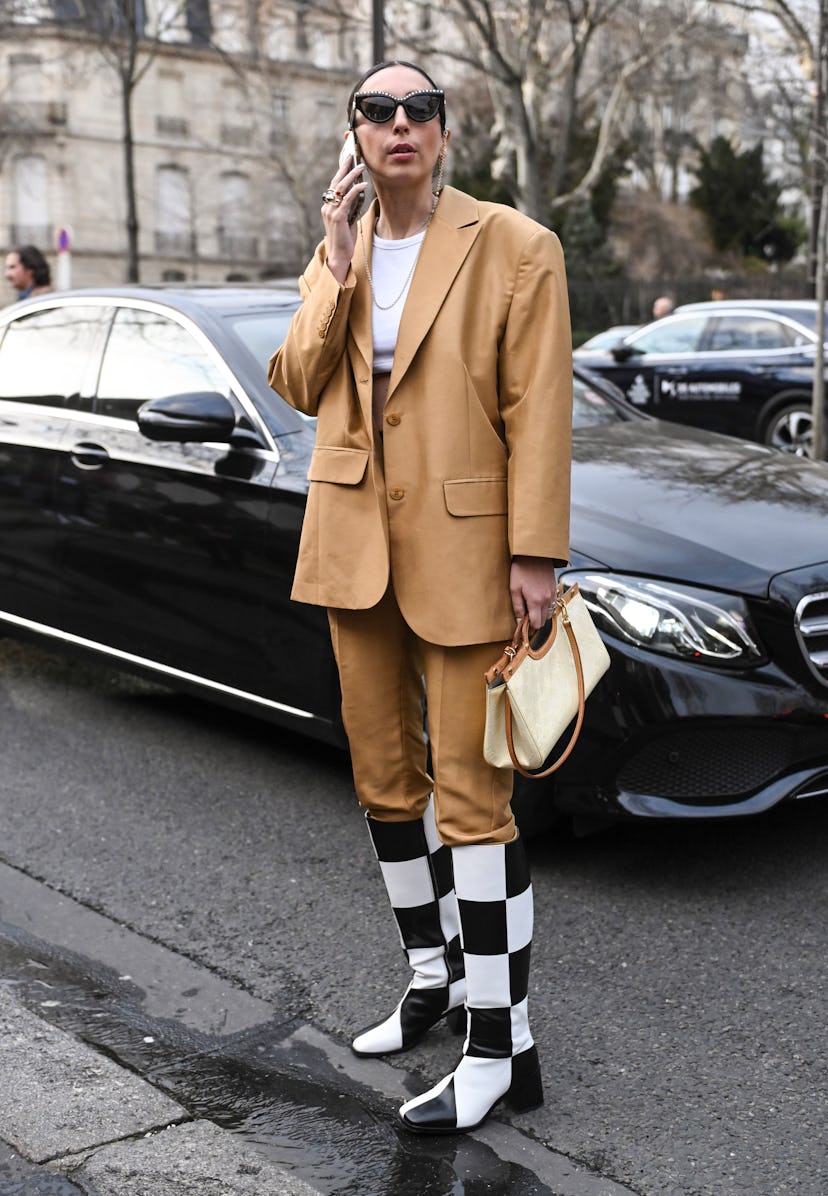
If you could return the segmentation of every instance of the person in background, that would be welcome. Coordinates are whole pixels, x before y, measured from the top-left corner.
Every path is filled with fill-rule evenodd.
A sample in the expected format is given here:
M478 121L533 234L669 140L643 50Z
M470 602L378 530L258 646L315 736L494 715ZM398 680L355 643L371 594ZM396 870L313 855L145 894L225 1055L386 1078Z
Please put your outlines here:
M401 1106L402 1124L413 1133L457 1133L475 1128L503 1097L521 1111L543 1103L540 1068L527 1014L533 907L527 858L511 807L513 770L492 768L484 759L485 674L525 614L540 629L556 596L556 568L568 562L572 379L571 334L563 254L556 234L509 207L481 201L441 183L449 137L444 93L419 66L397 61L376 64L357 82L348 104L350 150L323 194L324 239L299 282L304 301L269 366L269 384L294 407L319 419L292 598L327 607L356 788L413 977L392 1013L356 1035L351 1048L362 1057L408 1050L444 1018L466 1038L460 1060L435 1087ZM369 172L377 198L355 222ZM429 771L423 723L424 687L432 758Z
M39 249L32 245L25 245L11 250L7 255L5 261L5 277L7 282L18 291L18 300L38 295L52 290L50 267L46 259Z
M674 302L672 298L668 296L659 296L654 301L652 311L652 315L653 319L659 319L671 313L674 309Z

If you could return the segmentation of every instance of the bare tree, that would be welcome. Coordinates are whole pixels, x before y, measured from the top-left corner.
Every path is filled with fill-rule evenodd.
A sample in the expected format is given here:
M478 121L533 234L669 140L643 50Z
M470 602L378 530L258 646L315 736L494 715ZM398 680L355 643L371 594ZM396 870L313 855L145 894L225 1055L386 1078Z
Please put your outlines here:
M828 139L826 132L828 113L828 0L718 0L720 5L753 18L772 18L786 37L790 50L798 61L800 78L810 89L810 96L795 91L793 109L796 120L789 125L789 143L800 147L803 185L810 190L809 278L817 303L816 326L819 333L815 363L812 404L813 430L812 455L818 459L826 458L825 393L825 362L824 343L826 291L826 238L828 234ZM775 95L788 100L791 93L785 81L776 80ZM802 113L810 105L810 121L805 123Z
M673 0L668 14L664 5L650 0L448 0L442 11L454 23L455 37L446 37L444 20L437 32L427 18L428 6L421 0L401 0L390 17L395 38L422 53L446 57L485 76L493 108L495 149L493 171L513 180L513 200L520 209L540 220L587 198L613 155L638 80L672 45L710 24L710 7L706 0ZM575 140L588 126L592 131L592 153L576 173Z
M826 106L828 102L828 0L821 0L818 31L817 82L814 110L814 128L812 152L814 156L812 218L814 223L813 254L815 295L817 304L817 326L818 336L815 362L812 409L813 417L813 456L820 460L826 458L825 391L825 326L826 304L826 242L828 238L828 139L826 135Z
M249 119L258 132L258 158L253 164L259 196L259 242L273 241L273 206L268 201L275 187L288 201L286 206L293 216L290 229L293 253L300 263L306 260L321 237L320 196L336 165L336 130L345 126L344 101L353 71L352 61L357 45L365 38L365 19L344 4L344 0L320 0L309 13L305 6L278 4L271 0L242 0L235 19L240 21L237 44L244 46L241 53L227 54L214 44L243 93ZM276 18L290 18L297 55L308 56L314 37L325 41L329 59L334 46L348 63L348 72L329 71L317 95L309 95L312 112L303 112L300 98L282 85L283 63L272 61L266 50Z
M167 5L153 30L146 26L144 0L76 0L75 15L67 19L67 23L87 35L90 46L115 74L118 83L122 122L122 143L126 214L127 251L126 272L128 282L138 282L140 277L139 237L133 108L136 89L149 70L165 33L177 25L186 6L182 4Z

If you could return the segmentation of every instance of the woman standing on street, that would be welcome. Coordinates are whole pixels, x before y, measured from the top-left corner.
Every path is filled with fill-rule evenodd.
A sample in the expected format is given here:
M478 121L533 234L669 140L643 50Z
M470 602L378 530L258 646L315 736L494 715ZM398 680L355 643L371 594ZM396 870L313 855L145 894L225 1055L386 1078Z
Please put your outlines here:
M441 183L448 140L444 94L421 68L399 61L374 65L356 85L347 106L355 153L334 174L321 211L326 235L299 283L304 300L270 366L270 385L296 408L319 418L293 598L327 607L356 785L413 977L392 1014L357 1035L352 1049L365 1056L408 1049L444 1017L466 1036L460 1061L433 1089L401 1106L402 1121L414 1133L454 1133L478 1126L503 1096L520 1111L543 1103L540 1070L527 1016L532 893L524 850L510 808L513 772L491 768L483 759L484 675L525 613L540 628L555 595L555 566L567 562L571 420L571 346L564 262L555 234L508 207L478 201ZM362 219L353 223L369 173L377 196ZM433 776L428 773L423 724L424 682Z

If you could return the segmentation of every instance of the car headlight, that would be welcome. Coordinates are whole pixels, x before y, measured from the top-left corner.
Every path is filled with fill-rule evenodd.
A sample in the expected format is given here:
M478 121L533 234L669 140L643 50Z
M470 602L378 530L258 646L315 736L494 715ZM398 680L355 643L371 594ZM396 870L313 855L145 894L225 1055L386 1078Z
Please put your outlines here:
M754 631L746 605L740 597L689 586L609 573L566 571L566 583L578 582L583 597L599 628L644 648L701 663L741 667L757 664L766 658Z

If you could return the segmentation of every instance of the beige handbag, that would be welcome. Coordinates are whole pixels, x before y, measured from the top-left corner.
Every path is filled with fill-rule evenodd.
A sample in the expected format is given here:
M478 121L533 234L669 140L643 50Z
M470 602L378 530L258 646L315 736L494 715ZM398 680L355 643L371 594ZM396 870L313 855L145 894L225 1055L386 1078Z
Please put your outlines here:
M524 617L500 659L486 673L486 722L484 740L485 761L497 768L513 767L525 777L545 777L559 768L572 752L583 724L585 700L610 665L609 654L595 627L576 583L565 593L561 584L551 611L549 635L539 647L530 643L528 615ZM542 772L528 770L540 769L572 719L577 719L568 743L556 761Z

